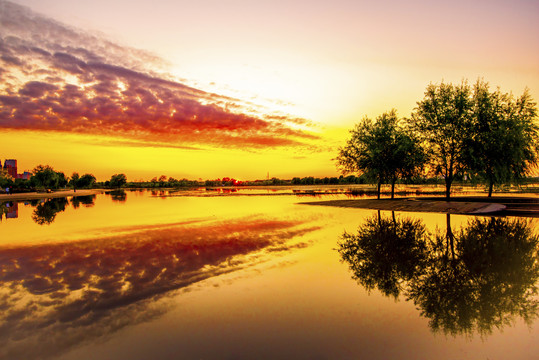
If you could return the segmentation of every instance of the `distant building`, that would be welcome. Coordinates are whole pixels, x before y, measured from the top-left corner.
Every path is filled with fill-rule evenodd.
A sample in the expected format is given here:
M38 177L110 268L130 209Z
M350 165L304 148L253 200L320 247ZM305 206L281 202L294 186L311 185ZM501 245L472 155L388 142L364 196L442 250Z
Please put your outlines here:
M17 174L17 178L19 179L30 180L30 179L32 175L32 173L27 171L25 171L21 174Z
M8 174L14 179L21 179L28 180L31 178L32 174L31 172L25 171L21 174L18 173L17 160L15 159L6 159L4 163L3 170ZM2 170L1 160L0 162L0 170Z
M13 159L6 159L4 163L4 165L3 169L6 170L9 175L15 179L17 178L17 160Z

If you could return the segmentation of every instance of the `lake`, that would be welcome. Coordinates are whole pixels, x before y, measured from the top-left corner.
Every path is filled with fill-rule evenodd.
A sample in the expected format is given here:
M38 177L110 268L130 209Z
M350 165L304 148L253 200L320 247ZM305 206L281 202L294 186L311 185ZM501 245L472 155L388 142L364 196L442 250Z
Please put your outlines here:
M538 292L539 268L537 238L539 227L536 219L475 217L427 213L409 213L303 205L301 201L347 199L345 195L300 196L288 192L262 189L231 192L209 192L129 191L74 198L1 204L0 234L0 359L445 359L533 359L539 352Z

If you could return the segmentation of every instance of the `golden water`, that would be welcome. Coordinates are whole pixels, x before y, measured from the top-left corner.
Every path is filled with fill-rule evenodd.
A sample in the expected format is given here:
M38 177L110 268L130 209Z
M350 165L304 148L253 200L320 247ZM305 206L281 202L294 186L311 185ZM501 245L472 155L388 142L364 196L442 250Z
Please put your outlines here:
M142 192L114 195L101 194L94 198L18 205L3 206L4 213L0 228L0 358L5 359L299 359L531 359L539 353L539 324L533 316L527 325L521 314L500 314L501 321L485 331L465 329L448 333L443 327L434 332L429 316L404 292L396 298L384 296L376 286L369 291L352 278L353 274L337 250L343 232L353 233L369 218L377 217L377 211L301 205L310 198L266 192L241 192L216 196L201 192L179 194ZM431 233L446 231L447 219L445 214L416 214L395 213L395 221L411 217L419 219ZM451 225L455 231L474 219L466 216L451 216ZM538 224L532 219L527 226L537 234ZM327 195L316 200L346 198L342 195ZM391 218L391 212L382 212L382 217ZM537 302L537 296L528 296L528 300Z

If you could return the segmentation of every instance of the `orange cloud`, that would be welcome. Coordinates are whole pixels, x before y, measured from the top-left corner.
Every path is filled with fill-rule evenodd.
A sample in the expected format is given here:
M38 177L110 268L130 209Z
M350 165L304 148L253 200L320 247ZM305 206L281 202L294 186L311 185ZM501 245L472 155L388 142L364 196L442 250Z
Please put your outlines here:
M6 2L0 20L3 26L0 32L0 63L4 70L0 75L3 84L0 88L0 127L8 129L37 130L113 136L126 139L173 147L199 145L226 147L250 147L297 146L319 137L297 127L311 125L308 121L287 116L253 115L249 109L243 109L240 100L205 92L151 71L149 67L159 60L145 54L87 35L35 14L20 6Z

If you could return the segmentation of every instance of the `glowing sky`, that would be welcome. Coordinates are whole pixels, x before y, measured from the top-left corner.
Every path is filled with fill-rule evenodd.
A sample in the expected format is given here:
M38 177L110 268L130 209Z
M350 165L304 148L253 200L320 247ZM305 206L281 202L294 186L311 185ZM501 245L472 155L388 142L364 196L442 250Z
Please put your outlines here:
M92 172L102 181L121 171L131 179L146 179L163 174L179 178L214 178L227 176L245 179L265 178L267 172L277 177L338 175L332 158L347 136L347 129L365 115L373 117L394 107L401 116L408 116L430 82L458 82L466 78L472 82L480 77L507 92L521 94L526 86L537 101L539 92L539 2L531 0L509 1L316 1L312 0L262 1L144 1L0 0L0 159L17 158L22 171L44 162L64 172Z

